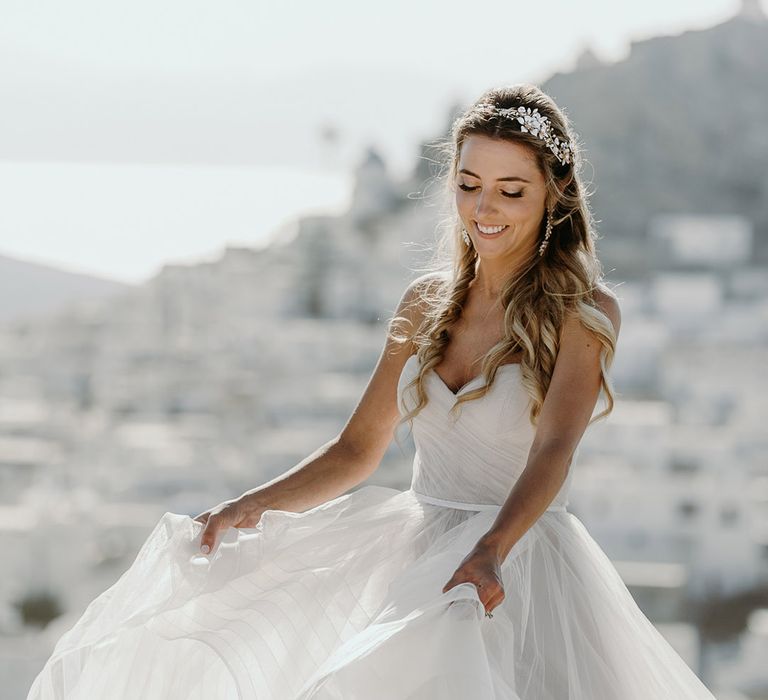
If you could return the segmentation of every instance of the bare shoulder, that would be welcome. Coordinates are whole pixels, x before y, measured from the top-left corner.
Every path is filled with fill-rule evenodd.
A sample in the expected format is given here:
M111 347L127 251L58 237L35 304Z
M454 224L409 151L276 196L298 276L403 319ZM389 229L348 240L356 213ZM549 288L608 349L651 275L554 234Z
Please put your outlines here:
M417 277L409 283L404 293L403 298L415 303L423 303L426 295L433 291L446 282L448 278L446 273L439 271L433 271Z
M384 347L364 393L339 436L339 441L351 451L363 477L367 477L379 463L393 436L395 427L400 416L397 401L398 383L405 364L415 349L414 336L422 324L426 305L432 285L440 283L447 276L436 273L422 275L409 283L403 294L394 317L391 319Z
M429 298L441 285L446 283L448 279L447 273L436 271L420 275L409 283L404 291L397 310L396 316L405 318L412 324L419 326L429 303Z
M614 328L616 335L618 335L621 323L621 311L618 298L614 292L605 285L598 283L595 289L594 294L595 303L600 309L610 320Z

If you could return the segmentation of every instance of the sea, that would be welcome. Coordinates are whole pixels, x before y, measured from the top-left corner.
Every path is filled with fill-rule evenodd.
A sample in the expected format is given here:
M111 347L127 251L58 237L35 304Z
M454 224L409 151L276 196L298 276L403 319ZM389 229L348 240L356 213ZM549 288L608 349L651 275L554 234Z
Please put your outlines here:
M353 186L352 171L281 165L207 165L0 161L0 189L3 201L0 211L0 254L67 270L139 285L154 275L166 263L191 263L216 259L226 246L262 246L291 230L291 224L304 215L341 213L349 207Z

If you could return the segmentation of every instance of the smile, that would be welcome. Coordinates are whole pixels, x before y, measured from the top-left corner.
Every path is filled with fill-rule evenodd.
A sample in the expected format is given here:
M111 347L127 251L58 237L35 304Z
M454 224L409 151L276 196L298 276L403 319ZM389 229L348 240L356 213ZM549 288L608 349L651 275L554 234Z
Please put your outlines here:
M488 227L480 225L479 223L475 221L475 227L477 231L481 236L488 237L494 237L498 235L505 230L506 230L507 226L494 226Z

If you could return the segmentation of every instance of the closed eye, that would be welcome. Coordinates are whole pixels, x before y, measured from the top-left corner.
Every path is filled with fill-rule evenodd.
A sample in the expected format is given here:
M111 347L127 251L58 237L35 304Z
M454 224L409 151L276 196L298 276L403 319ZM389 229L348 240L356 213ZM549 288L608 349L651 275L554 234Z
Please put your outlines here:
M510 193L502 191L502 195L511 198L518 198L523 196L522 191L513 193ZM479 188L477 186L473 187L462 184L458 184L459 188L466 192L470 192Z

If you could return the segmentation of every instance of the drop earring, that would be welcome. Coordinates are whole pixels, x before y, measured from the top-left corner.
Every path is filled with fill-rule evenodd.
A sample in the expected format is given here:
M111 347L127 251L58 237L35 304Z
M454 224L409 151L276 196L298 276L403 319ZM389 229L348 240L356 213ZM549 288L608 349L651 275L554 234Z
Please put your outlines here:
M539 256L543 256L548 244L552 231L552 215L551 210L547 210L547 218L545 234L542 242L538 250Z
M462 237L467 247L471 247L471 240L467 231L465 227L462 227Z

